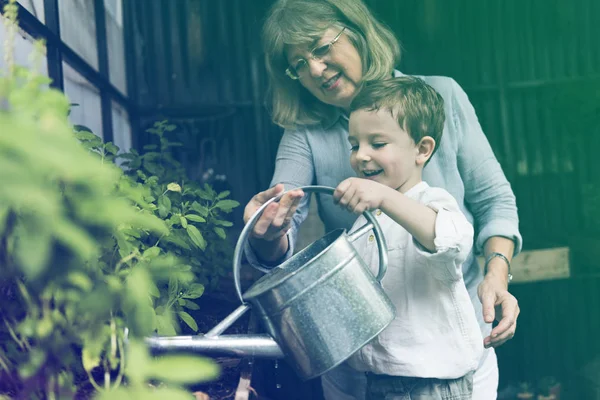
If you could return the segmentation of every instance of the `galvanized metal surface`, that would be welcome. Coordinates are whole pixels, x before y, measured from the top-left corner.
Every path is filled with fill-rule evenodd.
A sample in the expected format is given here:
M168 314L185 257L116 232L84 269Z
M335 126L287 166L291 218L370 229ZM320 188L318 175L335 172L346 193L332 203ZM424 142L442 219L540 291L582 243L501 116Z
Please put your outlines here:
M283 353L273 338L267 335L225 335L213 337L209 337L205 335L197 335L193 336L151 337L145 339L145 342L153 354L159 355L165 353L172 353L177 352L199 354L214 356L259 357L269 359L278 359L284 357Z
M244 294L244 298L252 303L269 331L281 345L285 354L294 361L292 365L303 379L310 379L324 373L345 360L380 333L394 318L395 310L375 278L344 237L342 231L334 231L315 249L312 245L303 250L298 261L293 258L283 265L272 285L269 274L263 284L259 281L256 288L252 287Z

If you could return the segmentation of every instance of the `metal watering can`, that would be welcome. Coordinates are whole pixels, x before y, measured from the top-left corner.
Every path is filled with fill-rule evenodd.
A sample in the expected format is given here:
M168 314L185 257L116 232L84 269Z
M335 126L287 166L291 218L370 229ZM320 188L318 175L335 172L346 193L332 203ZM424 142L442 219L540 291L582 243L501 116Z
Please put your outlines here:
M178 351L208 354L224 354L238 356L253 356L267 358L285 358L304 381L321 375L344 361L384 330L395 317L395 309L379 283L387 270L387 246L375 217L369 212L363 213L368 222L349 236L344 229L334 230L296 254L253 284L244 294L241 289L240 272L243 248L247 237L265 208L272 202L280 199L283 193L265 203L250 219L242 231L235 249L233 263L233 274L236 291L242 305L205 335L146 338L146 342L154 353ZM378 275L374 277L351 243L373 229L377 241L380 261ZM254 308L268 335L220 335L250 308ZM298 187L306 192L333 194L334 188L322 186Z

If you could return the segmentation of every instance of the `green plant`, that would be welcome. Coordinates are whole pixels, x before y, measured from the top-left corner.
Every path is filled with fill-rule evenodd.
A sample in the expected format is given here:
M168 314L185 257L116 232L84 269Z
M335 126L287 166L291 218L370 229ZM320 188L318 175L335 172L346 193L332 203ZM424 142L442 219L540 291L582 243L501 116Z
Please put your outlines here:
M188 178L180 162L176 160L171 151L175 147L180 147L182 143L170 142L165 135L176 127L166 121L160 121L147 131L156 138L159 144L144 145L145 152L140 155L134 150L118 157L125 159L124 166L132 178L150 188L157 201L157 216L166 220L172 233L164 239L164 248L176 252L193 266L193 270L201 280L212 288L218 286L219 278L225 276L225 272L230 270L229 261L233 249L230 242L226 241L226 228L234 225L225 216L240 204L228 198L230 191L216 193L208 183L201 186ZM170 247L167 244L175 245Z
M167 140L166 133L174 130L175 126L165 121L158 121L147 131L155 136L160 144L146 145L142 154L134 150L124 154L118 154L119 149L111 143L103 143L95 134L84 130L78 131L77 136L89 151L98 155L103 162L113 162L122 158L122 165L126 172L124 179L128 185L143 187L146 194L143 199L156 217L164 221L168 231L159 236L130 228L119 232L113 245L123 258L136 249L147 256L170 254L177 256L186 271L191 271L195 277L193 282L172 279L165 285L154 288L154 309L158 335L174 335L180 330L172 317L177 316L193 330L198 331L197 323L187 311L199 309L194 300L203 294L206 287L213 289L218 286L219 278L227 274L233 248L226 238L226 228L233 225L225 216L240 204L227 198L229 192L216 193L209 185L202 186L187 180L186 174L180 163L174 157L170 149L181 145Z
M84 132L73 135L73 127L68 121L69 102L63 94L47 87L48 80L31 69L14 66L11 47L16 29L16 0L11 0L4 8L9 28L5 58L10 69L0 79L0 126L0 288L3 300L0 306L0 394L30 399L73 398L77 392L96 392L106 399L130 398L185 399L190 397L178 385L216 378L219 369L208 360L187 356L174 356L151 359L141 339L155 331L175 331L178 325L174 316L205 290L196 273L201 266L190 263L192 253L185 253L186 244L171 240L187 216L192 205L181 206L179 225L175 224L173 201L170 210L165 199L180 199L185 205L187 184L170 182L165 185L142 171L140 176L131 162L145 157L137 155L130 157L127 175L114 164L117 148L110 143L104 144ZM234 206L233 202L217 205L225 196L215 202L207 200L207 215L203 217L217 236L217 214ZM188 237L199 250L208 248L210 238L198 235L192 230ZM155 378L169 385L153 389L147 384ZM211 198L220 196L204 188ZM178 316L193 326L183 314ZM128 342L125 333L130 330Z

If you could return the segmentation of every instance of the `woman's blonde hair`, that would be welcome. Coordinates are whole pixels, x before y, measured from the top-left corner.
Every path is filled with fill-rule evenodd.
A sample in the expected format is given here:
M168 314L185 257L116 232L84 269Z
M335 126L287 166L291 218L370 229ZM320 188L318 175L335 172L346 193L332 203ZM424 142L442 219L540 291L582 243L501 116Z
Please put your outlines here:
M286 128L323 122L332 116L335 108L318 100L298 82L288 78L285 73L288 63L286 55L286 46L304 45L319 39L328 28L337 26L341 28L346 27L345 33L358 52L362 60L363 74L362 81L368 81L389 78L400 59L400 46L390 29L375 19L362 0L278 0L271 8L263 27L262 37L267 71L270 78L270 93L272 104L272 118L274 123Z

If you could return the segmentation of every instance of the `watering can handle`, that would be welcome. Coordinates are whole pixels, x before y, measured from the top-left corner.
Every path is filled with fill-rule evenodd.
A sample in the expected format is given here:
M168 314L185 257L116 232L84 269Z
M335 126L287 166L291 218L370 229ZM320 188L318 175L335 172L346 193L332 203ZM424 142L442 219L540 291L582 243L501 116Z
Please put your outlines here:
M250 232L266 207L274 201L279 201L286 191L264 203L252 216L248 221L242 230L235 249L233 259L233 274L235 286L238 297L243 304L245 304L242 294L240 276L241 262L244 244ZM368 222L349 236L349 241L353 241L372 229L378 244L379 262L379 268L376 280L381 281L387 270L388 258L387 246L380 227L372 213L366 210L363 214ZM303 186L291 190L301 189L305 192L311 192L328 194L332 195L336 189L326 186Z

